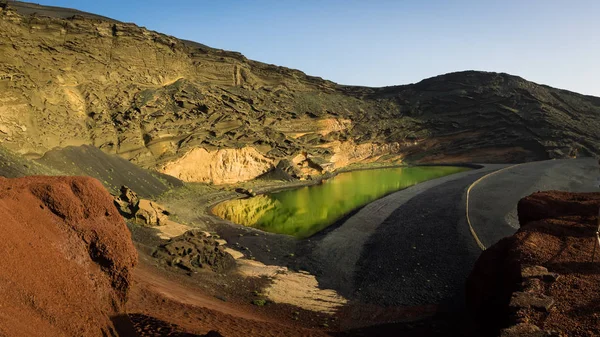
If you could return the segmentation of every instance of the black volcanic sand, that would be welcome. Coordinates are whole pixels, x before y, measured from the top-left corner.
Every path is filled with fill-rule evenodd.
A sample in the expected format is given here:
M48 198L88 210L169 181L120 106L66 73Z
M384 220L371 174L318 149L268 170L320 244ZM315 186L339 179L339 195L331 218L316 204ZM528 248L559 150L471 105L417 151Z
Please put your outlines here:
M144 169L119 156L108 154L95 147L87 145L73 146L49 151L36 162L69 175L81 175L90 176L100 180L111 193L117 194L121 185L126 185L142 197L147 198L155 197L174 187L182 186L183 182L173 177Z
M416 196L399 208L379 226L377 230L367 241L357 265L355 284L356 297L360 302L377 304L384 306L414 306L452 300L454 305L460 305L465 281L481 251L469 231L465 218L465 189L473 182L489 172L485 172L440 185Z
M119 190L122 185L128 186L143 198L153 198L175 187L183 186L183 182L176 178L140 167L119 156L106 153L92 146L84 145L76 147L72 146L50 151L40 158L36 159L28 159L0 146L0 177L13 178L35 175L47 175L88 176L98 179L112 194L118 194Z

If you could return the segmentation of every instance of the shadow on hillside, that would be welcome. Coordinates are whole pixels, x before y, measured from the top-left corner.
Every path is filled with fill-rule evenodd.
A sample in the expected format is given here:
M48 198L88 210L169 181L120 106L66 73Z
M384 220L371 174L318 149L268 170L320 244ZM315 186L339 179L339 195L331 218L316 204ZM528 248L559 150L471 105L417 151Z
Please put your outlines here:
M183 332L177 325L166 322L153 317L141 314L130 314L128 315L119 315L112 318L111 319L117 331L119 336L124 337L175 337L222 337L222 335L214 331L211 331L205 335L194 334Z
M406 337L470 337L479 335L474 332L474 328L463 315L454 313L454 314L449 313L447 314L439 314L433 317L428 318L416 321L391 323L376 325L348 330L341 332L329 333L335 337L395 337L399 336Z

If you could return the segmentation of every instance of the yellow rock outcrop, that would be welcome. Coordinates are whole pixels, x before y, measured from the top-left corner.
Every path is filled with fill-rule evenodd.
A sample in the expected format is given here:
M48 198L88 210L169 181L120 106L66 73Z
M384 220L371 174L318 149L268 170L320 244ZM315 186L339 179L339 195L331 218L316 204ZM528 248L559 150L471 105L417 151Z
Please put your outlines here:
M266 172L273 167L273 161L262 154L252 147L245 147L240 149L220 149L213 151L209 151L203 148L195 148L191 150L182 157L163 166L161 170L162 173L168 174L188 182L199 182L219 184L227 184L250 180L255 178Z
M370 143L356 144L352 141L342 142L337 141L326 145L334 151L334 155L329 160L334 164L332 168L337 169L352 164L378 161L383 155L389 155L391 160L397 160L401 159L402 155L400 152L402 146L398 143L378 144Z

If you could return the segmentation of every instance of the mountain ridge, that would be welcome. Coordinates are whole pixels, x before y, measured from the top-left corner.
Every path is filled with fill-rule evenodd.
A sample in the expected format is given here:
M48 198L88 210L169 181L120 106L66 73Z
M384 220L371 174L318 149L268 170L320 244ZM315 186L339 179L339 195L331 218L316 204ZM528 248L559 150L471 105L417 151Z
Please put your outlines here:
M552 89L564 91L570 93L592 98L600 99L600 96L589 95L576 92L572 90L554 87L550 85L530 81L520 76L504 72L500 72L484 70L477 70L471 69L457 70L425 78L418 81L402 84L397 84L381 86L375 86L344 84L324 79L320 76L310 75L301 70L251 59L248 59L243 53L223 49L211 47L200 42L181 38L139 26L141 28L162 35L177 39L188 46L202 49L203 48L211 50L233 53L237 54L245 60L260 63L265 65L294 70L301 72L306 76L334 83L339 86L346 87L373 89L396 88L418 84L422 82L447 75L473 72L506 75L516 77L521 80L529 82ZM105 16L70 8L44 5L29 2L14 0L0 0L0 4L4 3L9 4L21 15L46 16L56 18L68 19L78 15L89 18L124 24L136 24L133 22L123 22L110 17Z
M267 170L283 160L301 170L301 176L308 177L354 164L366 164L377 161L390 163L481 162L516 162L583 155L600 156L600 140L594 127L600 118L600 99L530 82L516 76L502 73L467 71L444 74L411 84L378 88L342 85L292 69L250 60L238 52L221 50L151 31L133 24L107 20L101 17L72 10L49 17L12 9L16 3L11 1L0 12L0 103L0 141L4 147L29 157L40 157L50 149L88 144L130 160L139 165L165 173L186 171L187 180L210 182L230 179L221 177L225 172L189 173L194 164L185 158L196 158L200 148L209 154L201 154L205 160L224 160L221 150L226 150L231 172L261 162L260 170Z

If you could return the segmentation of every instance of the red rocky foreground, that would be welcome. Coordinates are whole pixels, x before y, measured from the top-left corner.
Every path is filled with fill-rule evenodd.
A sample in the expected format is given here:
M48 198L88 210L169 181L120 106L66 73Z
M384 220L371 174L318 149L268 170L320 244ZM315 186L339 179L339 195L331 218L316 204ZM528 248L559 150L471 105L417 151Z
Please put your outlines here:
M600 336L600 249L596 249L596 256L592 263L600 200L600 193L571 193L554 191L536 193L521 200L518 205L520 228L517 233L500 241L482 254L467 282L467 302L479 326L486 334L507 336Z
M137 254L125 223L113 205L113 198L96 179L82 177L29 177L18 179L0 178L0 336L116 336L117 332L113 320L123 312L131 280L131 272L137 261Z

